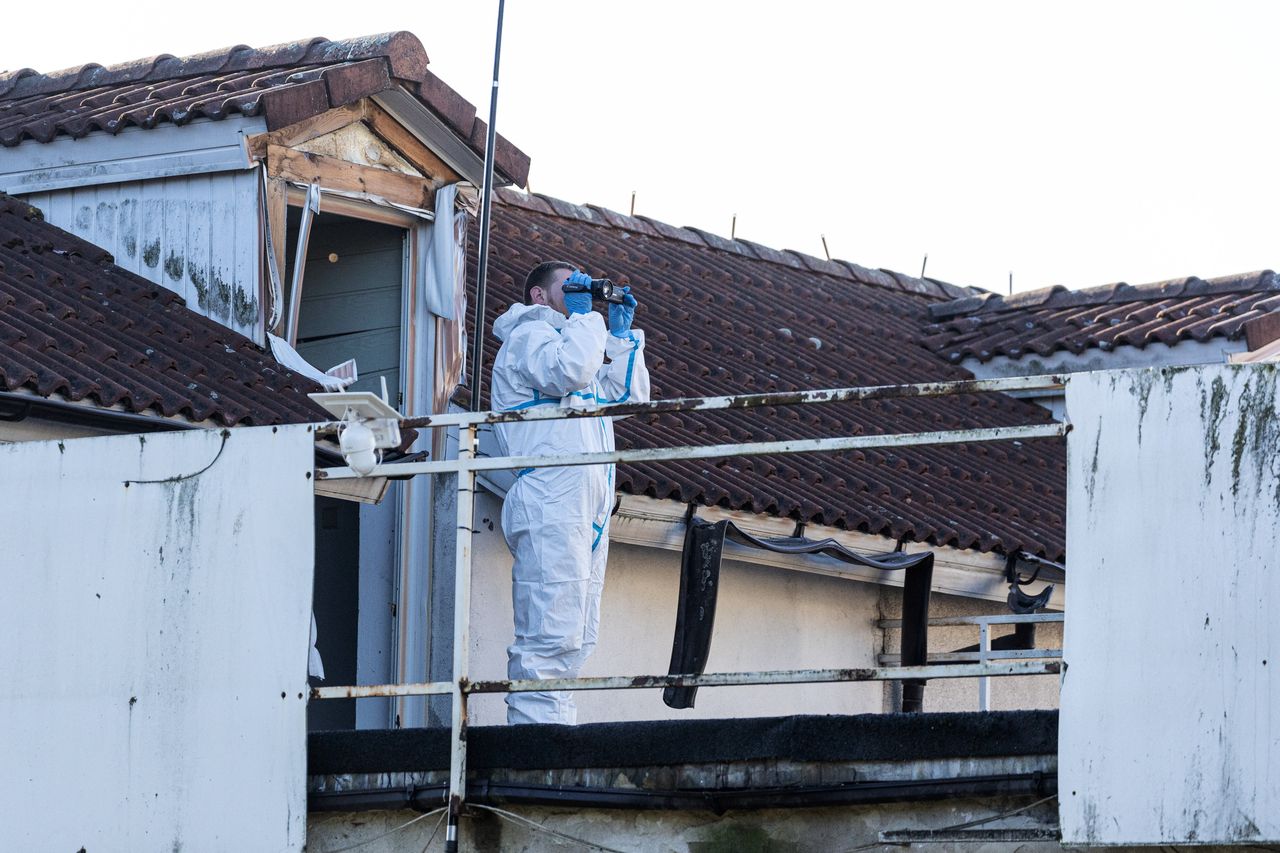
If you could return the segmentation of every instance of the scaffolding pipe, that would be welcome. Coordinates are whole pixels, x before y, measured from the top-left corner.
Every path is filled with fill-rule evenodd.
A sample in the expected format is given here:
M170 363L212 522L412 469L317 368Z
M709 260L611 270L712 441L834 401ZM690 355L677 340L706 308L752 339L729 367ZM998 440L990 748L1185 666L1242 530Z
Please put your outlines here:
M451 752L446 849L457 850L459 821L463 810L466 787L466 734L468 723L468 695L466 689L468 683L470 634L469 629L470 614L473 506L476 478L474 471L460 471L458 478L457 519L457 542L455 561L455 584L451 719ZM468 425L459 430L459 462L472 458L477 450L477 432L474 426Z
M463 694L666 688L875 681L892 681L910 679L975 678L1010 676L1029 676L1059 674L1062 665L1056 661L1031 661L1017 660L1006 663L981 663L863 668L781 670L691 674L589 677L578 678L471 681L460 678L460 684L449 682L373 685L350 687L318 687L311 690L312 699L340 699L441 694L459 692Z
M512 411L454 412L399 419L402 430L459 426L466 424L485 424L608 416L615 417L681 411L705 411L893 399L926 398L975 393L1001 393L1035 391L1056 391L1064 388L1066 379L1064 375L1051 374L1038 376L853 387L702 397L675 398L638 403L616 403L581 409L563 409L553 404ZM336 432L342 424L336 421L317 425L317 433Z
M379 464L366 476L388 476L399 477L460 471L481 471L639 462L652 462L723 457L856 450L885 447L898 447L1017 440L1064 436L1070 425L1055 422L1050 424L917 433L741 443L667 448L651 448L578 454L570 457L527 456L475 458L466 462L450 460L408 463ZM362 476L346 466L317 470L317 479L346 479Z

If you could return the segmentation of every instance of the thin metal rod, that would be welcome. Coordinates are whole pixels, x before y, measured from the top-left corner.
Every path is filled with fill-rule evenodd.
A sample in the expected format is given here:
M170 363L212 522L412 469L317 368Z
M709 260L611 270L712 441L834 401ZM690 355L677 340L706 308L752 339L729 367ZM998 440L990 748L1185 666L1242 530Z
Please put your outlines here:
M469 423L481 424L660 413L678 411L700 411L890 399L935 397L974 393L1062 390L1065 386L1066 376L1051 374L1037 376L855 387L789 392L776 392L707 397L678 398L640 403L609 404L590 409L565 409L552 405L540 406L516 411L456 412L400 419L401 428L451 427ZM317 425L318 430L337 430L342 424L338 421Z
M492 192L496 131L496 116L499 88L499 72L505 0L499 0L494 55L494 63L484 165L479 231L476 301L474 315L474 337L472 351L470 390L472 411L478 410L480 405L480 389L485 337L484 328L485 324L487 267L490 233ZM450 829L455 829L451 812Z
M888 681L913 679L963 678L1059 674L1061 666L1057 661L1039 662L1016 661L1005 663L910 666L845 669L830 669L715 673L699 675L668 675L622 676L587 678L505 680L472 682L466 689L471 693L492 693L630 689L839 682Z
M585 690L640 689L695 686L699 687L924 679L1023 676L1058 674L1061 666L1057 661L1019 661L1000 663L965 663L961 664L841 669L813 669L716 673L697 675L656 675L583 678L507 680L466 682L461 685L462 694ZM399 684L320 688L313 689L311 697L319 699L422 695L452 692L459 685L444 683Z
M311 689L310 697L314 700L335 699L352 699L382 697L396 697L452 694L456 686L453 682L420 682L410 683L379 685L345 686L315 687Z
M875 448L987 442L1063 436L1069 428L1066 424L1054 423L1040 425L885 435L861 436L662 448L650 448L588 453L562 457L530 456L477 458L464 463L461 459L411 463L395 463L376 466L367 476L409 476L466 470L477 471L592 465L612 463L647 462L809 452L826 452ZM318 469L318 479L344 479L360 476L348 467Z
M990 623L982 622L979 626L979 662L984 664L988 662L991 650L990 641ZM984 676L978 679L979 703L979 711L990 711L990 679Z
M1062 659L1062 649L1014 649L1012 650L993 650L988 652L985 659L989 661L1006 660ZM976 662L980 660L979 652L967 652L929 653L927 663ZM884 653L877 656L878 663L883 666L899 665L901 660L900 653Z
M473 471L464 471L458 476L453 655L451 694L451 748L449 786L447 848L451 840L456 850L459 822L464 803L466 786L466 749L468 718L467 695L470 638L469 633L472 553L473 505L476 478ZM458 456L460 461L472 458L477 450L477 433L474 426L463 426L459 432Z
M951 626L989 624L1005 624L1050 623L1063 622L1065 614L1060 612L1053 613L1025 614L997 614L982 616L933 617L929 621L929 626ZM876 626L880 628L900 628L903 621L896 619L877 620Z

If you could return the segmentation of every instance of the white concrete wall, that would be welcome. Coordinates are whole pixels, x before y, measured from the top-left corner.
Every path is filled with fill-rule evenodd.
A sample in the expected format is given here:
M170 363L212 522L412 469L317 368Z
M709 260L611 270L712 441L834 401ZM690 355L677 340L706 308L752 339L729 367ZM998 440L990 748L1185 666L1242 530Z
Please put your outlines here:
M31 441L41 441L89 437L116 433L112 431L62 422L45 421L32 417L21 421L11 422L0 422L0 443L9 443Z
M526 820L525 824L478 806L462 821L463 849L536 853L607 849L635 853L840 853L865 850L902 850L1034 853L1062 850L1056 842L939 844L900 847L878 844L879 831L910 829L936 829L1024 808L1034 800L1024 798L958 799L841 807L732 811L720 816L710 812L588 809L509 806L503 810ZM316 853L336 853L359 844L361 853L390 853L443 850L444 829L435 830L439 815L421 815L408 811L374 811L310 815L306 850ZM1042 827L1053 823L1052 804L1044 802L998 825Z
M1280 602L1280 422L1277 418L1280 371L1267 364L1117 372L1072 376L1066 403L1075 430L1069 435L1067 539L1072 568L1066 636L1060 743L1060 802L1065 844L1276 844L1280 839L1280 632L1274 613Z
M0 847L7 850L301 850L304 839L306 674L313 557L313 436L305 426L224 431L206 430L0 445L0 514L9 526L0 560L4 589L0 601L0 802L4 802Z

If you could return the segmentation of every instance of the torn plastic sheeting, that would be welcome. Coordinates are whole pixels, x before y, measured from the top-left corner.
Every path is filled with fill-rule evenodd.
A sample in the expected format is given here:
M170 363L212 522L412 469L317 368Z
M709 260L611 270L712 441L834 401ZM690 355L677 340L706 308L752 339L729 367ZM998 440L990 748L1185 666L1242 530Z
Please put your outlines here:
M903 626L903 663L924 663L923 651L927 645L927 593L933 560L932 552L909 554L899 552L865 555L852 551L833 539L811 540L799 536L763 539L744 532L728 519L712 523L690 515L682 555L680 589L675 632L669 674L703 674L709 655L715 615L724 540L726 536L740 544L784 554L822 554L848 563L885 570L909 570L910 584L904 585L904 623L913 614L913 626ZM684 710L694 706L697 687L664 688L663 702L670 707ZM924 601L918 601L922 582L924 591Z
M267 336L273 357L283 366L320 384L328 391L334 392L341 391L354 382L357 375L354 360L349 360L336 368L343 368L343 375L337 376L323 372L311 364L296 351L287 341L268 332Z

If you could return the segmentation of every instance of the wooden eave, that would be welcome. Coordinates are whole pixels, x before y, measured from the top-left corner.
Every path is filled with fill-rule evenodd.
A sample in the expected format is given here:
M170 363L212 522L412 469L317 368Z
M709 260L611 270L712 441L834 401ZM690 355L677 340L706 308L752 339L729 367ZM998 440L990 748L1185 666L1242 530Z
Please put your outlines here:
M435 189L464 179L398 121L367 98L353 104L331 110L280 129L247 137L246 144L250 158L255 161L265 161L269 178L306 183L317 183L323 188L376 195L395 203L431 210ZM425 177L420 178L387 169L298 150L299 146L344 128L360 121L393 151L402 157Z

